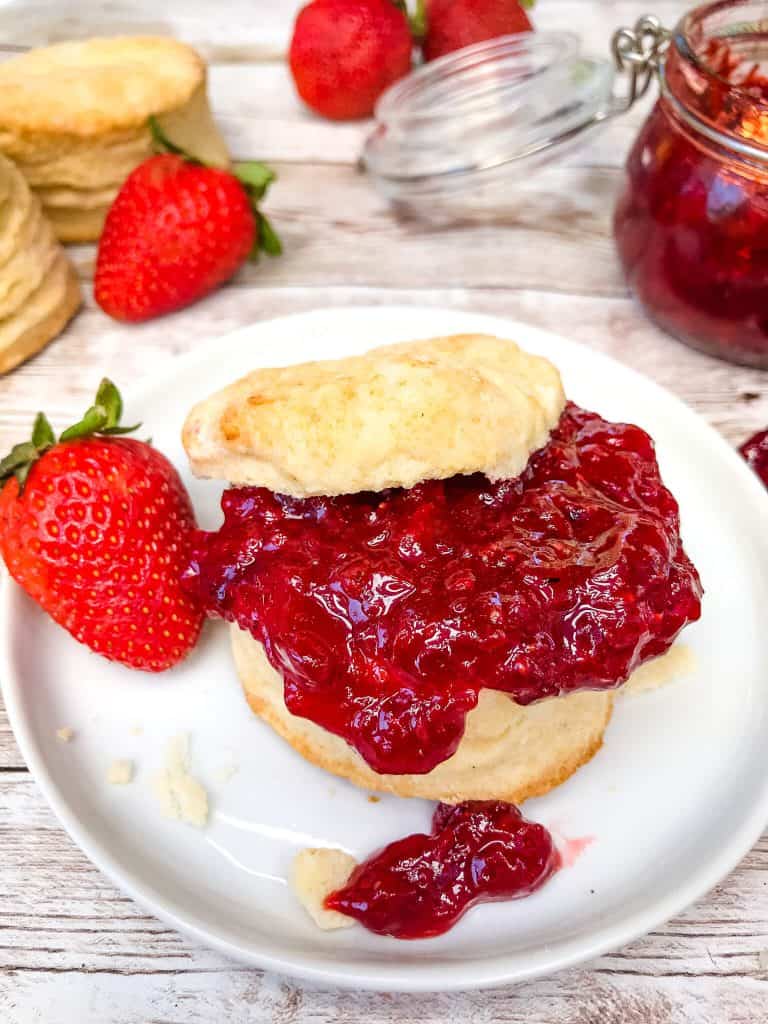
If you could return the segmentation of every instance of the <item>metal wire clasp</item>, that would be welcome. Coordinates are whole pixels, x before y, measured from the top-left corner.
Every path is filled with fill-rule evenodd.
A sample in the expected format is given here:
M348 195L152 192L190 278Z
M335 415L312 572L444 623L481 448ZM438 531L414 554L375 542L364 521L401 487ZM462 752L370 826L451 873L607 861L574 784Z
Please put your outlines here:
M617 71L627 75L629 83L626 97L614 97L614 107L611 113L619 113L629 110L635 102L645 95L661 64L669 46L671 34L654 15L644 15L635 23L634 28L622 27L612 35L611 48Z

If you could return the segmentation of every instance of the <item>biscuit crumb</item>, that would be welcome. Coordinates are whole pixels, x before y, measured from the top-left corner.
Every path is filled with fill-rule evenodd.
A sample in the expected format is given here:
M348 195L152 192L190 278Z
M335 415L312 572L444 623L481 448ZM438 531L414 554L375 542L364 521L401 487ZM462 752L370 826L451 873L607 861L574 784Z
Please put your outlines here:
M299 901L320 929L329 930L348 927L354 924L354 920L346 915L324 908L324 900L329 894L344 885L357 865L355 858L339 849L325 848L305 848L298 853L294 861L293 868L292 886Z
M166 753L165 768L153 779L153 788L156 796L166 817L186 822L197 827L204 827L208 818L208 803L207 792L200 782L189 774L189 738L187 734L179 734L170 740Z
M108 770L107 777L108 783L112 785L126 785L132 782L134 766L132 761L127 759L116 759L111 764Z
M67 726L57 729L56 736L59 741L65 743L69 743L74 738L75 734L73 729Z
M239 771L239 766L234 761L230 761L221 768L216 774L215 781L222 784L225 784L230 781L235 774Z
M369 795L368 797L368 801L373 804L375 804L379 803L381 798L379 796L373 795Z

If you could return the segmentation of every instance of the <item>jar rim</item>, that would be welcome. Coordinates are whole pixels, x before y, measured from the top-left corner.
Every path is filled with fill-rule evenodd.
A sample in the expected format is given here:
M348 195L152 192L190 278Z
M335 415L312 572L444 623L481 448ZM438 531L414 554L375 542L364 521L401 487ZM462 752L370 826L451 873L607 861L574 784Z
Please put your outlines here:
M716 0L693 9L682 17L673 31L661 78L662 95L675 106L679 116L711 140L761 162L768 160L768 90L761 90L747 81L752 69L760 66L761 60L746 60L742 48L753 39L765 44L768 52L768 20L764 3L753 0ZM722 60L733 60L732 66L718 67L712 62L718 58L712 44L721 44ZM747 72L743 78L732 75L737 69Z
M712 2L698 6L683 15L673 33L673 39L677 48L684 47L683 56L703 75L726 87L735 95L742 95L745 101L760 106L768 112L768 96L764 99L756 96L737 82L728 79L709 63L705 56L697 52L693 36L695 28L708 19L721 12L737 10L751 5L752 0L714 0ZM765 33L768 38L768 21L765 21Z

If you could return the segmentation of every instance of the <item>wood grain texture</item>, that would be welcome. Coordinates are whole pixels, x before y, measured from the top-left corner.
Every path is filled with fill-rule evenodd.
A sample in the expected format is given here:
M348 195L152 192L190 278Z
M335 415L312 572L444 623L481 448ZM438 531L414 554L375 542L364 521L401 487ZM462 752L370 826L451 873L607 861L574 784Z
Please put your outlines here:
M766 374L729 366L690 351L655 330L630 300L618 271L610 237L611 199L620 185L622 160L645 110L613 122L552 172L520 183L489 219L445 227L396 219L355 165L369 124L333 125L314 118L298 104L280 56L286 48L297 0L230 0L213 14L207 0L159 5L149 0L66 5L49 1L12 5L4 26L5 51L60 38L123 31L172 32L196 44L212 62L210 93L234 154L275 161L280 177L268 206L285 240L286 257L245 269L235 282L203 303L159 322L128 328L105 319L90 299L68 331L35 360L0 382L0 451L23 436L40 405L61 425L82 409L103 373L133 385L160 371L169 360L216 335L255 320L325 306L394 303L489 311L564 333L645 372L688 402L734 444L768 422ZM190 1024L264 1022L271 1024L444 1024L762 1024L768 1017L768 834L710 896L662 928L587 967L509 989L444 996L386 996L311 989L237 965L187 942L118 893L64 835L27 772L0 706L0 1020L9 1024ZM589 52L604 54L613 28L646 12L645 0L540 0L538 25L579 31ZM92 278L93 250L79 247L72 252L85 283ZM684 7L676 0L661 0L651 7L673 25Z

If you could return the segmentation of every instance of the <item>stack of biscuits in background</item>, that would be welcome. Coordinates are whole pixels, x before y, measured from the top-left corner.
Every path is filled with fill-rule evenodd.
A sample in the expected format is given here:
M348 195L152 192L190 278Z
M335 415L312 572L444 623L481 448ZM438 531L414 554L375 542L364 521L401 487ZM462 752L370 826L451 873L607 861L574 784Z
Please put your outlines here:
M57 242L92 242L98 240L108 209L129 173L153 153L150 117L154 117L166 137L207 164L227 167L230 156L212 118L207 97L205 64L196 51L174 39L157 37L119 37L67 42L29 51L0 63L0 216L0 374L32 355L59 333L79 305L80 293L73 269Z
M13 163L0 155L0 374L7 372L37 352L61 331L79 307L81 299L80 286L73 267L55 236L53 227L43 214L40 202L30 189L23 175Z

